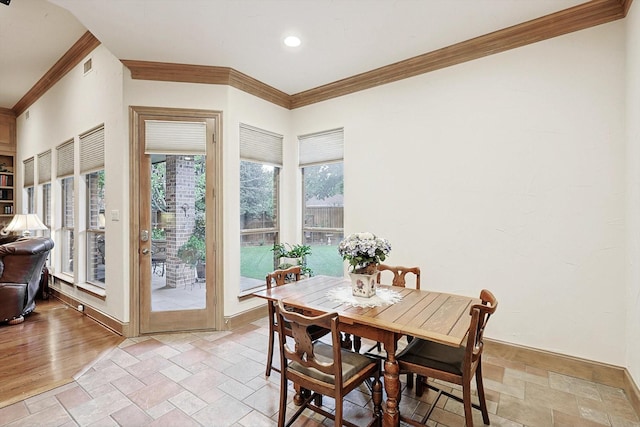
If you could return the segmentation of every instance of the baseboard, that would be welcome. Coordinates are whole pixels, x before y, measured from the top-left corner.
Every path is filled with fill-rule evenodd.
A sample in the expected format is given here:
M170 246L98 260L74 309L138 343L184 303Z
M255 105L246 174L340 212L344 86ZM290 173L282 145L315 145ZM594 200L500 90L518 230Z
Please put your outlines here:
M627 394L632 405L637 414L640 414L640 390L631 375L627 369L625 369L625 385L624 389Z
M77 310L79 305L83 305L83 314L91 318L105 327L122 336L128 337L128 325L117 320L91 307L86 305L86 303L61 292L53 287L49 287L49 296L57 299L63 303Z
M268 310L266 304L259 306L254 308L231 316L224 316L225 326L225 330L231 330L236 328L247 324L260 319L268 315Z
M520 362L530 366L618 388L623 389L627 395L636 412L640 415L640 391L626 368L566 355L485 338L485 350L493 356L512 361Z

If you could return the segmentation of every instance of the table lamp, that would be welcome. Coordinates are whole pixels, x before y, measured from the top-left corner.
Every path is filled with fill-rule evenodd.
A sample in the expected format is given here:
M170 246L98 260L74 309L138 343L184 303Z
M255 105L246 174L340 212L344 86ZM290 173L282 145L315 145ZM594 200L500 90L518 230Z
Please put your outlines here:
M42 222L36 214L16 214L8 225L4 229L5 232L22 232L22 236L27 237L31 235L31 230L46 230L47 228Z

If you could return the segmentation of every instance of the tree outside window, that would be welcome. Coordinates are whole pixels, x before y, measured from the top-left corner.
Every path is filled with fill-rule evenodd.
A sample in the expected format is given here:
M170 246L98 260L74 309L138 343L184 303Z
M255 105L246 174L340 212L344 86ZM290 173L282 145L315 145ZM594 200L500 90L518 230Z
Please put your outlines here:
M343 276L343 262L337 250L337 244L343 239L344 209L344 195L343 162L308 166L302 168L304 199L303 215L304 220L303 229L304 244L311 246L311 255L307 260L309 268L319 275Z
M266 274L274 269L274 255L271 249L278 240L278 211L277 194L279 174L279 167L248 161L240 161L240 212L241 244L241 292L263 285Z

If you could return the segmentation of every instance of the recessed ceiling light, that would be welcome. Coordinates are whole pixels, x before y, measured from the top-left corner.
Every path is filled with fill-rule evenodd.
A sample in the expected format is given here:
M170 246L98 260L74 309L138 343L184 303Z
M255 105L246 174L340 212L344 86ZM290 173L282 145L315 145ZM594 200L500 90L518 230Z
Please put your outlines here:
M296 47L300 46L301 42L300 38L299 38L295 36L289 36L284 39L284 44L287 46L292 47Z

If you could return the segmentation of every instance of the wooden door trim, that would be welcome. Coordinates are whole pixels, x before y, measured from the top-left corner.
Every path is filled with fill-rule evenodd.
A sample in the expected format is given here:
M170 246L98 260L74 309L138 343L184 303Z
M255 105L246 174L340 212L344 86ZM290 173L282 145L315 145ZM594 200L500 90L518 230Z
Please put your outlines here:
M223 229L222 196L222 112L213 110L189 109L137 106L129 106L130 124L130 201L130 231L129 235L130 261L130 300L129 309L130 329L132 336L140 335L141 322L140 317L140 285L139 281L140 273L139 263L140 243L139 239L140 231L140 210L138 202L141 196L140 175L140 150L142 142L140 138L140 123L147 118L196 118L208 120L214 119L214 127L213 131L215 138L213 159L207 158L207 167L213 167L213 178L206 190L212 192L215 186L215 193L207 206L207 210L211 209L216 219L214 226L207 225L208 233L213 233L213 265L207 265L207 277L213 277L214 283L212 294L208 293L207 299L211 298L214 307L213 314L213 325L215 329L221 329L224 325L224 302L222 244Z

